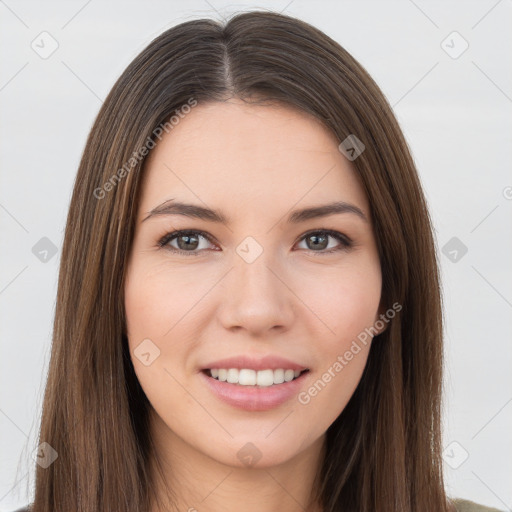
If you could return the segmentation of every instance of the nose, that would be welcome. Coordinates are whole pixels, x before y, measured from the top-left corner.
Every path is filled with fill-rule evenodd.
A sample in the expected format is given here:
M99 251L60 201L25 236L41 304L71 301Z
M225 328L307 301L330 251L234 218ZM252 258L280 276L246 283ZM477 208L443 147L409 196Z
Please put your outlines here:
M275 259L267 258L264 251L255 261L249 263L236 255L234 259L234 267L223 280L221 304L218 311L218 316L223 327L228 330L234 331L243 329L254 336L264 335L273 330L281 332L290 328L294 320L293 300L297 300L293 293L291 284L287 282L285 273Z

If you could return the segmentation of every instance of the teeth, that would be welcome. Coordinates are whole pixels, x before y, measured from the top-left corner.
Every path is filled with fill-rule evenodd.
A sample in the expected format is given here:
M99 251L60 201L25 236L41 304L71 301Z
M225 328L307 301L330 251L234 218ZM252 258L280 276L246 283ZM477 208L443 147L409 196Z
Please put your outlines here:
M266 370L258 371L257 373L253 370L252 369L252 373L256 374L256 384L259 386L270 386L274 384L274 374L273 370L268 369L270 370Z
M292 370L285 370L284 375L284 379L287 383L288 382L292 380L293 380L294 376L294 371Z
M284 377L285 373L285 370L281 369L276 369L278 370L274 370L274 376L273 374L274 380L274 384L279 384L284 382L285 381Z
M262 384L258 382L257 374L254 370L246 369L241 369L238 373L238 383L242 385L255 385L258 383L260 385Z
M239 370L237 369L228 369L227 372L227 377L226 381L229 383L235 384L238 383L239 374Z
M210 369L210 376L220 381L247 386L259 386L266 387L285 382L289 382L295 379L301 374L301 370L283 369L278 369L274 370L270 369L257 371L250 369L242 369L231 368L227 369Z

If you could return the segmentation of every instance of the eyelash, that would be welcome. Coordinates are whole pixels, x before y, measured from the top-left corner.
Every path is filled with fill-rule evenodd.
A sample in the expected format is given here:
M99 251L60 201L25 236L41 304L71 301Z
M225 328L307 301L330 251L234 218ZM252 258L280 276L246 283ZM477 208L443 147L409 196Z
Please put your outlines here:
M205 232L198 230L178 230L166 234L159 240L157 244L159 248L165 248L171 252L188 256L199 256L202 251L186 251L166 245L172 240L183 235L200 235L211 243L213 243L212 238ZM354 245L353 241L345 235L336 231L327 229L320 229L310 231L302 235L298 242L299 242L311 235L316 234L328 235L336 239L342 245L328 250L316 251L309 250L320 255L331 254L340 251L346 251L353 247Z

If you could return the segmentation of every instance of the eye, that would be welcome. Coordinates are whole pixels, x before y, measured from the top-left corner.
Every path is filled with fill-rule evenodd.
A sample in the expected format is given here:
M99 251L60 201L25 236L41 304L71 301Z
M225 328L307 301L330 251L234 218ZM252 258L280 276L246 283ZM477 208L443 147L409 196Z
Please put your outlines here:
M201 243L201 240L210 242L210 238L206 233L195 230L179 230L181 231L176 231L166 234L158 243L158 247L166 247L172 252L188 255L199 255L199 252L193 250L199 248L203 249L206 247L200 247ZM171 242L176 242L178 246L171 245Z
M306 243L306 248L311 250L320 254L327 254L343 250L347 250L353 246L353 243L351 239L342 233L332 230L318 230L316 231L311 231L302 236L300 240L304 240ZM329 238L337 240L340 244L336 245L329 244ZM311 240L311 244L307 242Z
M207 249L208 243L213 243L210 236L204 232L196 230L179 230L167 234L159 240L158 246L162 248L164 247L173 252L181 254L195 256L200 255L201 251L194 249ZM307 250L321 254L328 254L339 251L347 250L353 246L352 240L345 235L339 232L331 230L315 230L302 235L299 241L305 241ZM329 238L338 241L338 245L329 244ZM205 242L203 247L201 247L201 241Z

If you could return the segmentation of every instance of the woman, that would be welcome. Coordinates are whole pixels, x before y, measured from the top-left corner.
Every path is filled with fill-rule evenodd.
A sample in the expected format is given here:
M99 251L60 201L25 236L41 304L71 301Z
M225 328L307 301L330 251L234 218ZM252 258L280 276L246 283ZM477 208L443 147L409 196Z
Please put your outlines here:
M33 511L201 511L232 510L425 512L494 510L463 500L449 500L444 489L441 454L442 310L435 247L427 207L411 154L386 99L365 70L337 43L303 21L274 13L250 12L235 16L224 26L206 19L182 23L159 36L132 62L113 87L92 128L78 172L68 217L61 263L51 361L44 400Z

